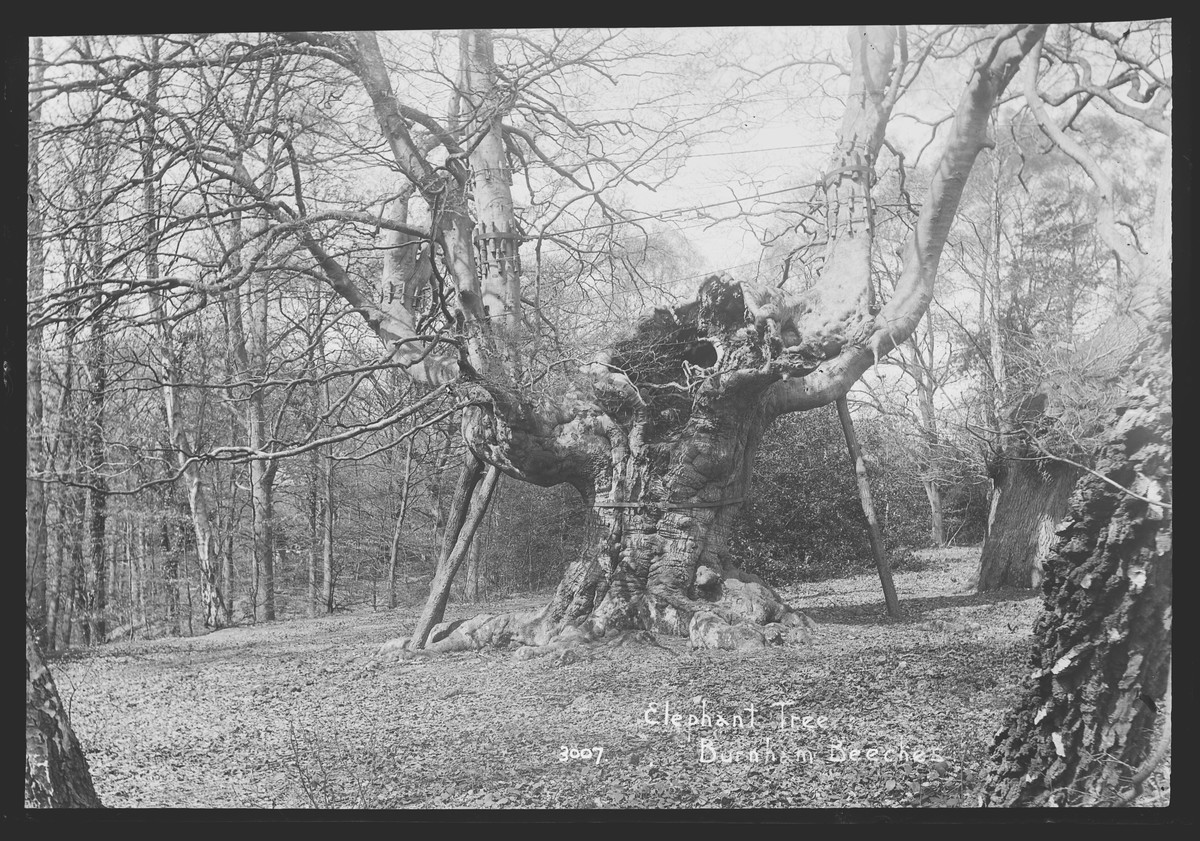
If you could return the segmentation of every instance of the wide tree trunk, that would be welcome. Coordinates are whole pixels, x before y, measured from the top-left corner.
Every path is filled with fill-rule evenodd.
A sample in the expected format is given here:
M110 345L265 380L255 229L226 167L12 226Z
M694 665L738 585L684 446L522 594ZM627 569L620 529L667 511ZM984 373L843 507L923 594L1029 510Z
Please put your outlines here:
M597 537L590 550L570 565L548 608L533 614L482 617L436 632L429 648L437 650L516 642L544 644L572 627L571 637L593 639L615 631L638 629L692 637L693 643L710 647L747 648L806 637L807 620L756 577L739 569L727 546L732 522L744 499L754 452L769 419L758 398L778 377L767 369L767 327L747 327L741 285L715 275L703 284L700 301L645 320L634 337L619 346L605 365L613 374L592 397L605 407L606 415L575 424L569 445L584 452L595 447L592 459L567 465L587 469L586 478L572 477L590 511L590 533ZM468 414L468 439L478 443L486 462L504 461L504 453L488 447L488 411Z
M1024 695L995 739L992 756L994 767L984 790L984 802L993 805L1099 805L1123 802L1130 787L1140 783L1169 744L1172 562L1171 411L1157 396L1146 394L1124 412L1108 437L1094 474L1084 474L1071 497L1069 515L1058 532L1047 561L1044 585L1045 609L1037 624L1031 674Z
M477 458L522 481L548 486L569 482L581 493L596 541L567 571L553 599L543 611L482 617L437 628L427 649L451 650L517 642L531 645L590 640L627 629L688 635L695 646L742 649L807 638L809 622L759 579L742 571L729 551L728 534L748 487L754 452L767 425L780 414L817 408L842 397L873 362L909 337L927 309L942 249L975 159L990 144L986 130L990 109L1045 26L1012 27L997 38L967 84L890 301L876 304L870 269L873 242L872 171L906 66L907 50L900 49L901 67L894 66L897 29L874 26L850 28L850 90L838 141L821 183L826 203L827 244L818 285L799 293L714 275L702 283L696 302L671 309L658 309L592 364L555 400L537 400L523 392L520 360L507 340L520 333L518 275L492 270L515 262L507 226L479 228L484 286L476 275L473 249L459 226L467 219L464 205L442 214L437 236L458 289L466 351L455 356L415 339L403 345L396 338L413 337L410 313L371 306L329 261L330 280L417 376L436 384L458 376L472 403L464 412L464 436ZM432 201L437 178L420 159L372 35L360 33L351 62L373 100L377 119L401 171ZM478 132L494 131L496 102L486 35L464 38L466 93ZM483 137L469 155L477 189L496 190L495 208L503 205L503 162L485 154L497 138ZM439 194L458 195L446 181Z
M96 794L86 758L72 729L54 681L39 649L32 626L26 619L26 738L25 807L52 808L101 808L102 804Z
M1039 586L1043 575L1043 565L1058 523L1066 513L1071 493L1080 472L1077 468L1049 459L1034 459L1018 456L1002 459L997 466L998 477L994 487L993 512L981 555L978 588L979 593L1005 587L1026 588Z

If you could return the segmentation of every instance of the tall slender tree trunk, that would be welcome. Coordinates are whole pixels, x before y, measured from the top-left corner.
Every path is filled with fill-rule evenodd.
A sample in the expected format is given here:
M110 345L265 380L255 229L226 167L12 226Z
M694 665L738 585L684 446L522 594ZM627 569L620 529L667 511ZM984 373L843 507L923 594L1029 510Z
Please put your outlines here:
M102 804L96 793L86 758L72 729L65 709L52 676L36 641L36 634L27 618L26 623L26 731L25 806L41 808L101 808Z
M946 542L943 507L940 484L941 475L940 454L941 443L935 406L937 383L935 372L934 322L931 310L925 317L926 328L923 335L917 333L909 344L910 364L916 386L918 402L918 415L922 433L920 466L923 486L930 506L930 541L933 546L942 546Z
M108 585L108 560L106 556L107 509L107 485L104 442L107 371L104 316L93 320L91 344L88 367L91 391L91 408L88 425L87 444L91 486L88 490L90 514L89 523L89 541L90 577L87 614L91 629L91 638L98 644L105 641Z
M157 347L153 351L153 361L159 377L169 443L182 472L193 526L200 571L201 599L205 627L220 628L224 619L224 605L218 581L218 545L215 537L205 488L199 466L190 460L193 450L184 426L181 403L177 389L179 363L171 324L168 318L162 293L150 292L151 306L157 319L156 330ZM156 107L160 71L152 68L148 75L147 107L141 115L143 122L142 149L143 203L145 211L146 275L151 282L161 277L158 261L158 201L153 153L156 134ZM156 38L152 43L151 60L157 62L160 45Z
M267 375L266 342L268 314L267 280L261 272L252 272L247 282L227 293L228 325L240 376L250 384L244 402L247 443L251 451L260 452L269 449L268 431L263 380ZM269 621L275 620L273 522L273 484L277 463L252 459L247 467L251 499L252 539L251 596L253 618ZM233 213L228 223L230 259L236 269L241 266L245 240L242 212Z
M318 587L317 564L318 545L321 539L319 523L320 503L319 485L321 472L319 463L320 455L314 448L310 454L308 503L309 515L309 549L307 559L307 586L308 608L307 613L310 618L315 617L318 611Z
M47 469L43 425L44 409L42 391L42 327L32 327L27 334L26 463L26 521L25 525L26 597L27 609L39 637L52 647L54 639L47 629L49 622L47 551L47 496L45 480L40 475ZM45 250L43 243L43 214L39 163L41 106L38 102L29 112L27 225L28 297L33 300L41 296L44 285ZM40 88L45 74L42 38L33 38L31 44L30 88Z
M170 521L164 516L160 521L160 544L163 554L163 573L165 597L164 616L170 636L177 636L182 634L180 608L180 588L177 551L172 543L170 535Z
M931 514L930 541L933 546L943 546L946 542L944 520L944 509L940 487L936 481L925 479L922 483L929 503Z
M414 436L410 436L406 443L405 458L402 482L400 492L401 496L400 503L395 522L389 555L388 572L388 607L393 610L396 606L396 577L399 559L402 531L408 507L411 485L411 471L413 460L412 456Z
M273 493L267 479L267 471L263 462L254 460L250 464L253 525L254 568L257 572L254 601L256 614L261 610L262 617L266 622L276 619L276 611L274 591L273 500ZM252 435L250 447L256 448Z
M47 552L46 626L45 633L47 651L55 651L59 646L59 639L61 607L62 572L65 566L66 537L64 533L64 524L66 520L70 495L79 491L75 489L62 488L57 495L56 510L56 526L51 533L54 537L54 552Z
M334 488L334 461L331 454L327 454L325 460L322 506L323 562L323 576L322 605L325 613L329 614L333 613L335 605L334 540L335 517Z
M479 602L483 596L483 580L484 576L481 535L477 532L469 546L464 574L464 580L463 599L470 602Z

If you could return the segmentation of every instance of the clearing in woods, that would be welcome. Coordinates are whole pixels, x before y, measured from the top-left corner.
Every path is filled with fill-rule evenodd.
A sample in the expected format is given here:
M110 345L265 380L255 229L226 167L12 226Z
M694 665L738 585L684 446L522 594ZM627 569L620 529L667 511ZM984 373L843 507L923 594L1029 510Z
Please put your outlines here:
M388 662L374 656L381 643L411 629L417 607L225 629L199 637L118 643L56 660L54 670L104 803L111 807L533 808L830 807L975 804L962 800L984 768L990 742L1024 675L1040 597L1030 590L974 595L967 589L978 564L978 548L919 551L914 569L894 573L906 617L898 622L886 618L875 572L781 589L787 599L819 623L810 647L769 649L760 654L689 650L685 639L658 637L659 645L610 646L524 660L497 650ZM545 604L547 594L476 605L451 604L447 619Z

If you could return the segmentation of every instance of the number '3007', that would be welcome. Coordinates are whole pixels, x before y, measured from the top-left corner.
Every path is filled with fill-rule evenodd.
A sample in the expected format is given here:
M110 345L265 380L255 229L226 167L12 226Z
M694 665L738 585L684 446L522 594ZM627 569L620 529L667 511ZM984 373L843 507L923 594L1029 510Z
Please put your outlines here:
M581 748L569 747L564 745L560 747L559 762L567 762L573 760L590 760L594 758L596 765L600 763L604 748L599 746Z

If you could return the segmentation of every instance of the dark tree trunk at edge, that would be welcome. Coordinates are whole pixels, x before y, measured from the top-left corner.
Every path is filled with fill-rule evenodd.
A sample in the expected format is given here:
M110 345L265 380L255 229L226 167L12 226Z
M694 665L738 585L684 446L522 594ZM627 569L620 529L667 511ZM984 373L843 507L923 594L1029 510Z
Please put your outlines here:
M53 679L38 647L32 627L26 620L26 738L25 803L27 807L50 808L101 808L102 804L96 794L86 758L72 729Z
M1058 531L1046 567L1044 612L1037 622L1031 674L1023 696L995 740L992 755L994 766L982 797L988 805L1097 805L1118 803L1156 747L1155 732L1169 734L1169 699L1172 572L1171 522L1171 414L1157 399L1148 395L1124 412L1102 451L1096 471L1144 498L1165 503L1161 506L1132 496L1091 474L1084 475L1071 497L1069 517Z

